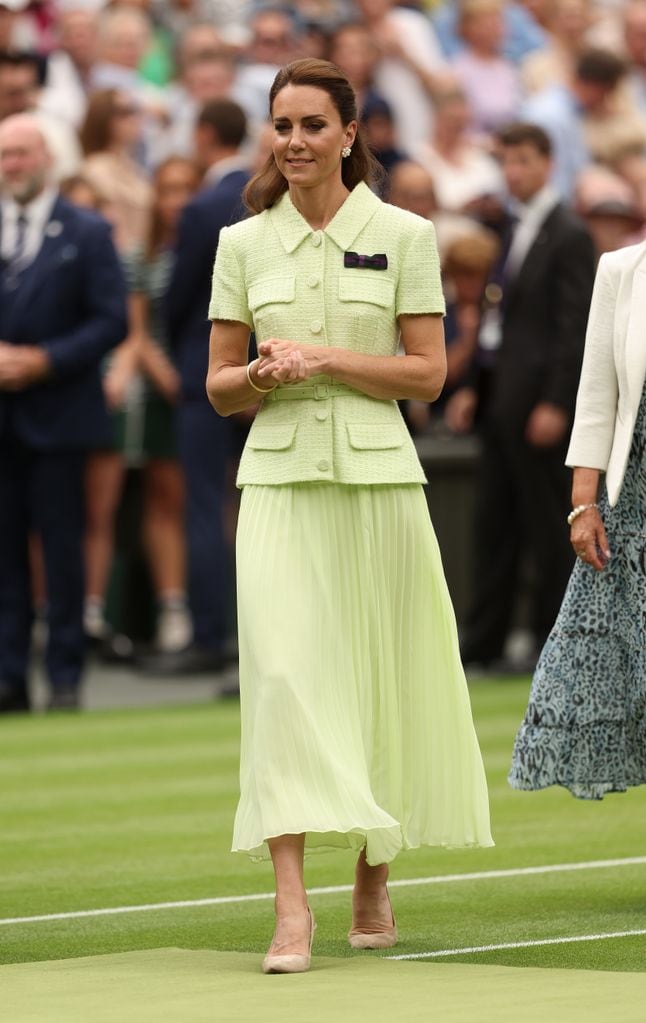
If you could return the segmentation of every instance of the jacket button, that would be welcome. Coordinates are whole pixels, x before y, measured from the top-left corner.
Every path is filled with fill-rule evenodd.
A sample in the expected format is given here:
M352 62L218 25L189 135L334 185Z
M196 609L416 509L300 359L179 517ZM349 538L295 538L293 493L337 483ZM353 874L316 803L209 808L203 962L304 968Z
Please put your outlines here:
M322 329L322 323L318 320L313 320L310 325L310 329L312 333L316 334L320 333Z
M315 275L310 275L307 279L307 285L311 288L316 287L319 283L319 278Z
M323 421L327 420L328 416L328 410L324 408L319 408L316 412L316 419L319 421Z
M312 244L316 247L320 247L322 240L320 232L315 232L312 237Z
M322 472L328 471L330 467L329 461L325 459L321 459L317 464L317 468Z

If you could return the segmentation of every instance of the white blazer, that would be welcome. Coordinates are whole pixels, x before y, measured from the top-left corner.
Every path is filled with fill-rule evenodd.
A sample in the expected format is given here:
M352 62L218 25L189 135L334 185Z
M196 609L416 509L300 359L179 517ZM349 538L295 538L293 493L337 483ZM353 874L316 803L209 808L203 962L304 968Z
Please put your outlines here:
M646 373L646 242L602 255L599 262L590 309L581 377L578 391L574 423L566 461L567 466L595 468L605 472L609 503L614 506L619 496L624 477Z

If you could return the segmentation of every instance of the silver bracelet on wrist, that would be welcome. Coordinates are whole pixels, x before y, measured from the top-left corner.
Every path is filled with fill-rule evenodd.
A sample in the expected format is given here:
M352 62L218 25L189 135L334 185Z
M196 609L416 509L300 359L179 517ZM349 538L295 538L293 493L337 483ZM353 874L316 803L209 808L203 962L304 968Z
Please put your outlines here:
M575 506L567 517L567 522L569 526L584 512L593 508L598 508L598 504L595 502Z

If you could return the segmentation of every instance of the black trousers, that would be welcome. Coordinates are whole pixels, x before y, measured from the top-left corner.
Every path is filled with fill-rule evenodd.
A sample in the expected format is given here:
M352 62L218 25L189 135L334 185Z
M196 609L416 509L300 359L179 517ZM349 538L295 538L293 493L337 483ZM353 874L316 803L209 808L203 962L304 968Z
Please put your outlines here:
M27 700L27 682L32 620L32 599L28 546L29 530L37 530L42 540L47 592L49 638L45 665L52 689L73 689L79 686L85 653L83 622L84 575L82 544L84 528L84 455L79 452L39 452L28 449L10 435L0 439L0 688L5 692Z
M224 507L226 494L227 466L231 450L231 421L217 415L205 398L187 400L180 405L177 416L179 454L185 476L187 500L187 530L189 601L193 620L195 643L204 649L216 652L221 651L227 632L228 613L231 601L232 575L224 528Z
M488 663L502 655L518 597L521 565L529 562L534 585L531 593L530 622L537 650L541 647L555 621L573 565L574 557L569 541L567 515L570 509L571 473L565 466L566 443L547 449L534 448L525 441L522 430L490 421L483 425L483 448L477 476L476 514L473 533L473 593L462 646L463 660Z

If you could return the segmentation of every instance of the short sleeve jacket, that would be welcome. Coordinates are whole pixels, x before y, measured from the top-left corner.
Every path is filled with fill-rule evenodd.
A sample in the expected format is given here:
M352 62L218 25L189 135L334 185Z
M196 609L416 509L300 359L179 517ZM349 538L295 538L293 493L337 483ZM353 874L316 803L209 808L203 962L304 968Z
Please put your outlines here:
M355 187L324 231L314 231L293 205L287 193L271 209L221 231L214 270L209 318L240 321L256 332L257 341L277 336L307 344L334 346L382 356L395 356L399 343L399 314L444 314L444 304L433 224L415 215L381 202L363 182ZM284 400L291 385L282 385L263 401L249 435L238 471L238 485L321 481L358 484L424 483L424 474L395 401L374 399L358 391L336 387L331 377L313 376L298 400Z

